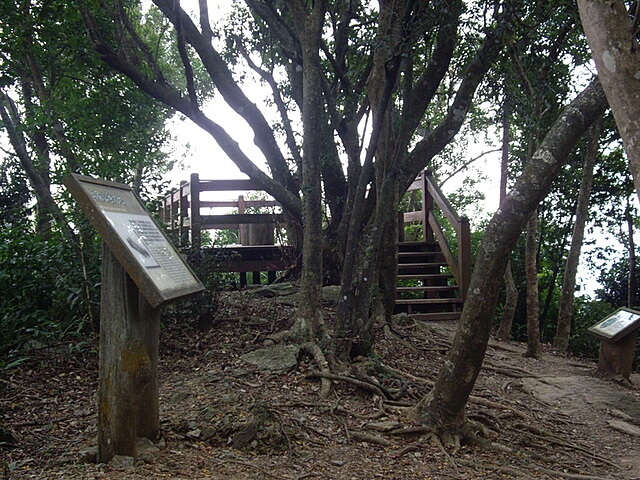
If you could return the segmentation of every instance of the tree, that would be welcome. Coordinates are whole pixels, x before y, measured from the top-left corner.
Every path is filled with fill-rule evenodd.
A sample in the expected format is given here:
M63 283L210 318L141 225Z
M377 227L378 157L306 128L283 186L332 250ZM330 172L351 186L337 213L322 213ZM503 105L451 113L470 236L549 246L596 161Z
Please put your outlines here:
M504 283L505 281L505 300L501 320L495 335L497 339L506 341L510 339L513 322L515 316L518 297L518 292L514 278L511 263L509 261L505 269ZM503 134L502 139L501 172L500 191L500 203L502 203L506 197L507 193L508 169L509 160L510 126L509 118L510 114L509 102L505 98L502 122L502 130Z
M152 190L151 185L169 165L169 158L163 150L168 138L165 122L170 112L144 95L125 77L112 71L100 62L88 41L80 13L61 1L36 2L17 0L0 4L0 129L7 146L0 159L3 169L12 166L22 171L14 177L28 179L30 199L35 200L35 230L28 215L24 215L20 222L0 225L7 241L25 241L25 250L57 253L58 257L48 262L38 260L36 254L28 256L34 270L42 270L42 279L59 278L57 282L44 283L39 287L47 292L40 297L55 299L57 315L51 315L53 323L64 324L72 314L81 325L86 318L97 328L93 310L98 284L97 275L99 259L95 232L72 205L61 185L63 176L70 171L131 183L144 195ZM23 330L44 331L44 326L28 325L38 308L34 305L32 314L11 307L10 291L3 299L3 317L19 331L21 322L25 322ZM16 273L10 265L3 266L3 273L10 276ZM67 303L66 312L56 304L63 297ZM37 295L25 288L25 297Z
M326 334L322 317L321 289L322 285L322 247L318 248L318 242L322 240L322 224L321 137L315 134L322 128L321 120L323 103L321 79L322 75L319 52L323 24L326 8L326 1L316 1L309 11L302 0L296 0L291 4L295 27L301 45L303 65L302 112L303 133L302 178L304 228L302 254L302 298L299 315L302 320L301 324L305 329L304 336L308 339L323 338Z
M574 70L583 60L577 10L574 4L567 2L536 2L527 4L525 8L526 14L519 21L525 28L538 30L541 34L527 41L514 41L507 47L496 68L492 71L493 89L501 95L495 99L505 105L502 115L503 137L509 144L503 152L503 169L509 169L514 177L532 155L545 132L556 118L570 94L571 77ZM530 220L525 246L523 283L527 286L521 288L526 297L526 309L523 301L518 313L526 313L530 342L528 355L539 356L538 332L540 321L540 289L545 287L545 283L537 280L544 262L545 209L542 205L536 215ZM505 300L502 319L496 334L498 338L509 339L518 306L517 289L513 275L519 276L517 250L513 259L514 271L510 265L507 270ZM542 311L544 315L547 310L553 289L551 287ZM573 62L565 61L571 55ZM506 178L503 186L506 190Z
M640 87L637 76L640 69L640 51L638 41L638 23L640 19L637 1L632 3L633 8L629 12L623 0L604 1L598 0L578 0L581 21L591 49L596 67L625 147L637 194L640 199L640 106L637 100L640 96Z
M587 220L590 195L593 184L593 171L598 155L600 133L602 129L602 119L598 119L591 128L587 147L585 152L582 173L582 179L577 202L574 225L569 253L566 261L562 285L562 293L556 327L556 333L553 343L555 347L564 352L568 347L573 317L573 307L577 273L581 249L583 244L585 225Z
M279 144L265 113L249 100L217 45L204 1L195 20L172 0L153 0L173 29L184 73L180 82L167 76L121 1L105 2L100 10L94 2L79 2L91 40L106 63L131 78L142 91L182 113L213 136L238 167L281 203L295 230L302 231L308 210L315 208L317 191L300 191L300 181L313 189L317 186L317 170L305 171L304 165L315 168L317 144L305 137L310 134L322 137L320 175L330 213L324 233L340 259L341 291L332 343L326 351L342 361L371 352L374 324L388 315L393 284L384 280L395 270L396 212L399 199L421 170L454 139L473 105L474 95L504 45L516 36L525 46L538 31L511 20L533 13L516 2L471 4L460 1L436 4L406 0L384 0L375 9L367 2L329 2L320 27L316 15L325 2L305 8L295 1L247 1L248 27L232 36L237 58L243 57L273 89L273 103L283 115L278 125L285 139ZM464 408L484 357L505 262L528 218L551 187L551 182L581 134L607 105L601 89L595 81L554 123L487 230L456 339L431 396L422 400L414 411L416 419L440 430L460 431L464 424ZM218 92L252 129L270 170L267 175L246 155L225 129L202 111L195 71L205 71ZM318 56L321 69L322 102L321 117L308 115L308 111L317 112L316 81ZM292 117L299 114L302 119L302 156ZM341 170L336 141L346 157L347 178ZM318 284L314 275L303 294L312 295ZM321 28L327 35L305 37ZM319 321L318 315L303 320ZM312 331L323 331L314 324Z
M331 2L324 15L318 10L323 4L314 3L314 10L302 10L297 2L247 0L242 16L253 21L234 24L233 34L226 37L233 49L224 56L214 35L205 1L201 3L195 20L172 0L154 0L154 4L173 27L184 74L182 79L170 78L146 41L123 2L106 2L101 10L92 2L80 1L87 29L94 46L107 64L131 78L144 92L185 115L213 137L238 168L279 201L289 219L295 245L301 246L299 231L311 227L307 222L317 222L317 170L305 171L306 160L316 155L309 133L320 139L320 174L329 214L324 234L329 255L324 257L325 270L338 272L341 285L341 300L333 342L338 357L346 361L353 355L371 352L374 322L385 319L392 310L395 284L386 280L396 275L397 202L420 171L454 139L473 103L474 93L508 36L512 3L470 7L457 0L444 6L410 0L382 1L376 9L367 2ZM228 104L241 116L254 132L254 139L270 169L268 176L241 149L225 129L202 111L201 80L194 72L203 72ZM273 129L264 111L250 101L236 79L232 63L241 60L273 89L273 102L281 118ZM313 285L304 282L305 304L316 305L319 276L314 276ZM319 106L309 102L319 85L322 91L320 115L309 114ZM313 44L307 36L311 25L324 32ZM425 116L431 121L427 134L419 138L415 132L426 123ZM274 132L283 131L285 149L280 148ZM302 132L297 131L293 116L302 117ZM468 22L463 31L459 25L467 7ZM346 157L346 177L340 161L340 149ZM365 133L360 131L365 119L369 120ZM310 327L315 333L324 330L318 325ZM313 203L315 215L306 211ZM302 156L298 139L302 137Z
M413 420L432 426L438 431L456 432L460 435L469 435L464 413L466 404L481 368L488 342L502 278L511 251L531 215L551 188L552 182L579 138L604 111L607 105L604 93L597 80L594 80L564 111L553 125L517 180L513 188L487 227L477 258L461 320L450 350L431 393L419 401L412 411Z

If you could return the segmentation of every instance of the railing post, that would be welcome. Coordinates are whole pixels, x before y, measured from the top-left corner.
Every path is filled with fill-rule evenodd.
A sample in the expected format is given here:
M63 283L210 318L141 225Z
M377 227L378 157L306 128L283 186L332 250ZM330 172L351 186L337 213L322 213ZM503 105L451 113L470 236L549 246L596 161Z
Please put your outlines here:
M238 224L238 242L242 245L249 245L249 224ZM238 198L238 213L242 214L246 213L246 208L244 196L240 195Z
M178 194L178 219L177 224L174 224L174 228L178 228L178 241L180 246L187 246L189 242L189 228L185 224L185 219L189 217L188 189L188 182L183 180L180 183Z
M458 263L460 279L460 284L459 286L461 298L465 300L467 295L467 291L470 283L471 273L471 265L472 261L471 256L471 249L470 228L469 219L465 217L461 217L459 222L460 232L458 239Z
M434 206L434 201L433 197L429 191L428 184L427 186L428 178L433 174L428 170L424 170L421 175L422 203L422 212L423 234L424 241L432 241L434 238L434 234L429 223L429 218Z
M190 177L190 201L191 233L191 245L195 248L199 248L201 243L201 227L200 204L200 185L199 174L193 172Z

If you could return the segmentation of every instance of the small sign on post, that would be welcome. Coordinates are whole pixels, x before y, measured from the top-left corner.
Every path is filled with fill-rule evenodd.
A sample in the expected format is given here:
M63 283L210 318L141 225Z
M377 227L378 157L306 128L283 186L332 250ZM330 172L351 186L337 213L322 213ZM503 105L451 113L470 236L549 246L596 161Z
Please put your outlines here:
M625 379L629 380L633 363L638 332L640 325L640 312L627 308L621 308L603 320L589 328L589 332L598 337L602 340L597 368L599 373L606 376L619 375Z
M160 307L164 303L204 290L203 286L128 185L72 174L65 179L65 184L85 214L103 238L102 278L100 320L100 341L98 411L98 462L108 462L115 454L136 457L136 442L138 437L155 438L159 431L158 362Z

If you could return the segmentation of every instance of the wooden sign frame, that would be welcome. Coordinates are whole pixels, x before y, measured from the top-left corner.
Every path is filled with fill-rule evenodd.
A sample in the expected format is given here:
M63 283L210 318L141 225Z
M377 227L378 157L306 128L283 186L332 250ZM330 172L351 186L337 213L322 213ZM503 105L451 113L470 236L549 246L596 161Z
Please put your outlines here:
M609 342L614 343L618 341L640 327L640 311L633 310L628 308L621 308L616 311L601 321L589 328L589 332L598 337Z
M155 308L166 302L185 296L203 291L205 288L189 266L184 261L174 246L146 209L138 197L128 185L76 174L71 174L65 178L64 183L87 217L101 235L103 239L150 304Z

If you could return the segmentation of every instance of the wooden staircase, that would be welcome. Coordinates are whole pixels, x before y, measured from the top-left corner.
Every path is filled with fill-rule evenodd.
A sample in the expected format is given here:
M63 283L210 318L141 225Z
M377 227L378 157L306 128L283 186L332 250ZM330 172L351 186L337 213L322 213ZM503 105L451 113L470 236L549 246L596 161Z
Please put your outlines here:
M454 277L450 272L442 251L436 241L428 242L403 242L399 244L398 261L398 283L395 313L405 312L420 320L455 320L459 318L462 310L463 300L459 293L459 289Z
M471 274L471 256L469 222L466 218L458 216L433 180L429 172L425 170L413 183L406 192L415 195L420 191L422 196L419 202L409 202L419 204L419 209L401 214L401 223L398 253L398 284L396 298L395 313L403 312L421 320L455 320L460 318ZM404 241L404 226L408 223L421 223L420 241ZM455 255L447 242L441 222L449 222L456 236L457 251Z

